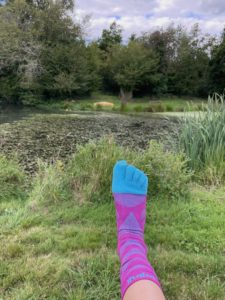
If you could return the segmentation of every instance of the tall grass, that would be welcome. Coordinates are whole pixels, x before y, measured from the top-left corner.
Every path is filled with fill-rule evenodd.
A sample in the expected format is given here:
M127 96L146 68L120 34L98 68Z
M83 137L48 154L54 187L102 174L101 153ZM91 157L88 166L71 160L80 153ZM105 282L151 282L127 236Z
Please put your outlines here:
M39 203L47 206L59 204L68 200L74 200L81 204L86 202L99 203L107 203L112 201L111 183L113 167L117 160L125 159L130 163L145 171L149 178L149 195L156 198L185 199L189 197L189 190L190 174L186 168L186 159L182 153L176 153L165 151L162 144L155 141L150 143L148 148L142 151L137 151L122 147L116 144L112 137L105 137L96 142L92 141L82 146L78 146L75 154L70 159L68 163L64 165L59 161L51 165L45 163L39 162L39 169L33 183L33 188L30 194L30 199L34 205Z
M184 151L189 159L189 167L194 170L197 176L207 183L218 184L225 180L225 95L214 94L213 96L209 96L208 105L203 107L204 112L197 112L191 117L187 115L184 118L184 124L182 124L182 129L180 137L180 143L181 147Z
M20 198L24 195L25 185L25 175L24 171L20 165L19 164L16 158L13 158L9 159L4 155L0 153L0 201L11 200L16 198Z
M151 141L148 148L142 151L137 151L118 146L112 138L105 137L96 143L92 141L84 146L79 146L76 153L70 160L67 172L67 178L70 178L74 189L76 190L76 194L82 194L83 200L87 200L93 202L107 202L111 201L111 187L112 169L117 160L126 159L130 163L145 171L149 178L149 194L156 197L161 196L172 199L186 198L189 193L189 186L190 174L186 169L186 158L180 153L173 153L165 150L162 144L155 141Z

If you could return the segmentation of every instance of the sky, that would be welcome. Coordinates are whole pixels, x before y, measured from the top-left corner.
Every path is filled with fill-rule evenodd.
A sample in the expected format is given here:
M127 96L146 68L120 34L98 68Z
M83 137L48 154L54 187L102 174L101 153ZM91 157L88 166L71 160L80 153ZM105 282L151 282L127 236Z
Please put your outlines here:
M89 22L86 28L87 39L93 40L99 37L104 28L108 28L111 23L115 21L122 26L124 39L127 39L132 33L139 34L143 32L151 31L157 28L165 27L172 22L176 24L181 24L188 28L198 22L203 33L220 34L225 25L225 0L76 0L74 18L81 20L86 16L90 16Z

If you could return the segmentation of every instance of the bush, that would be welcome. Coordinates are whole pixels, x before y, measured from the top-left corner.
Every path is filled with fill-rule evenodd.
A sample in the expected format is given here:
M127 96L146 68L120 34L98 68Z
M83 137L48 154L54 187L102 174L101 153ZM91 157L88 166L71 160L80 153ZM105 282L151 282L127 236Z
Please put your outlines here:
M175 153L165 150L162 144L156 141L151 141L148 148L144 152L139 154L135 156L136 158L134 164L144 171L148 175L149 179L149 196L161 196L165 198L172 199L186 198L189 194L189 190L188 185L191 177L191 173L187 171L187 159L183 153Z
M149 191L150 195L158 196L163 195L164 198L173 198L186 197L188 194L188 183L190 179L190 175L185 168L186 162L184 155L180 154L176 154L163 150L163 146L156 142L151 142L148 149L140 153L117 146L113 140L105 138L96 143L92 142L83 146L79 146L77 152L70 161L68 171L68 176L77 190L78 194L83 194L85 200L96 202L97 201L111 201L111 189L112 169L117 160L125 159L130 163L144 170L149 176Z
M19 97L19 100L23 105L28 106L35 106L39 104L40 104L41 100L41 96L39 95L35 95L34 93L30 92L23 92L25 93L21 93Z
M176 154L164 150L162 145L155 141L150 142L149 147L142 152L132 151L126 148L118 146L112 138L104 138L97 142L91 142L83 146L78 146L77 151L71 158L67 166L64 167L59 160L53 166L39 161L39 170L35 179L32 191L30 197L31 201L47 204L56 204L62 201L70 200L74 197L78 201L83 202L87 201L94 202L105 202L112 201L111 183L112 177L112 172L114 165L118 160L125 159L130 163L145 171L149 178L149 195L157 197L173 199L186 198L189 193L189 189L188 185L191 175L187 172L186 165L186 160L183 154Z
M0 201L11 200L16 198L20 198L24 195L25 191L25 175L24 171L20 166L18 162L15 158L13 159L7 159L5 155L0 154L0 184L1 188L0 197Z
M188 163L190 168L191 168L196 172L196 176L207 183L217 184L222 182L225 178L225 107L224 96L220 96L216 94L212 97L209 97L208 106L205 112L197 112L191 117L187 115L185 116L180 137L180 148L185 151L186 155L190 159Z
M124 159L125 157L129 159L131 156L131 152L124 148L117 146L112 139L103 138L97 143L91 142L83 146L78 146L77 151L70 161L69 163L68 170L69 176L71 180L72 185L76 188L78 193L83 195L85 200L92 201L99 201L103 196L105 201L111 200L111 183L112 171L113 167L117 160Z

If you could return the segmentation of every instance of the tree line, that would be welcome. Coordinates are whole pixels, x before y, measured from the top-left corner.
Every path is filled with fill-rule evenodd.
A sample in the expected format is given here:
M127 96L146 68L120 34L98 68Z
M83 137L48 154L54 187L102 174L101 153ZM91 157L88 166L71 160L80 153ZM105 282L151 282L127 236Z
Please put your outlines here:
M129 101L134 95L154 95L158 96L167 94L203 97L213 92L223 93L225 85L225 29L220 38L207 34L202 34L197 23L190 30L172 24L166 28L144 33L139 36L133 34L128 41L123 41L123 35L122 28L114 22L108 29L104 29L100 38L89 43L86 42L83 25L73 20L70 13L74 8L73 0L8 0L4 5L0 6L0 103L7 104L35 104L39 101L51 98L73 98L88 95L97 90L119 94L123 102Z

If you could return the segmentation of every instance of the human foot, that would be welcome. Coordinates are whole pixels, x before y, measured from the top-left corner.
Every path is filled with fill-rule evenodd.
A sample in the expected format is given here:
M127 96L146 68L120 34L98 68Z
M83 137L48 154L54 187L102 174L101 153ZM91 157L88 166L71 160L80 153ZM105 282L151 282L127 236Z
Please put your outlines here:
M126 234L135 235L139 235L143 237L145 223L146 213L146 197L148 184L148 180L146 175L141 171L135 167L127 164L126 161L119 161L115 166L113 172L112 190L115 201L116 210L117 218L117 226L118 236L121 237Z
M126 161L120 161L116 163L113 171L112 190L115 202L117 223L118 243L118 253L121 263L121 270L120 274L121 280L121 292L123 297L128 287L140 280L149 280L160 286L160 284L154 271L147 259L147 248L144 241L144 231L146 215L146 199L148 184L147 176L141 171L135 167L127 164Z

